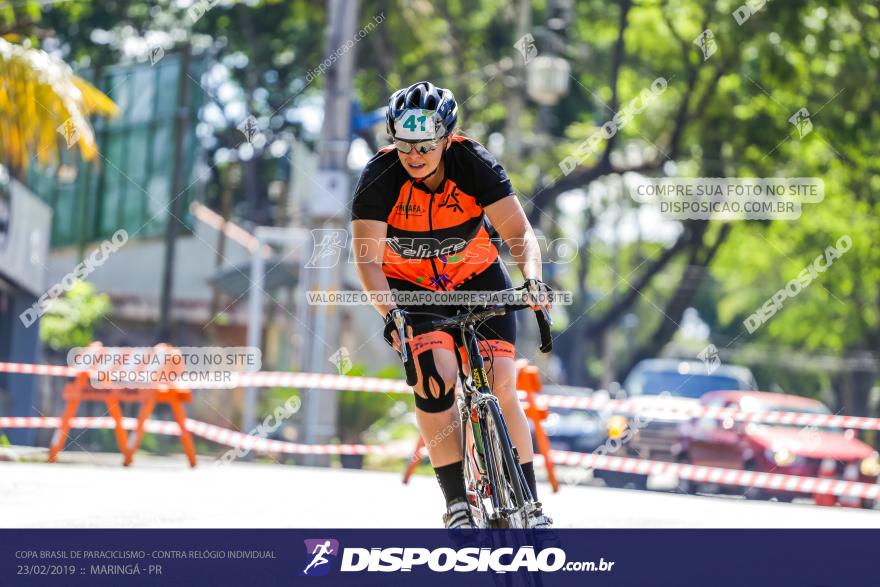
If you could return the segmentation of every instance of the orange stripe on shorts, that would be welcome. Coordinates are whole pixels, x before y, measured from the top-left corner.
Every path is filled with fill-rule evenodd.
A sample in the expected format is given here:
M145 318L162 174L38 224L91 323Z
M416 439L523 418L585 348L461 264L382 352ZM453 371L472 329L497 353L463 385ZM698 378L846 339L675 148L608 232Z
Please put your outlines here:
M440 331L435 331L416 336L411 340L410 345L413 355L416 356L424 352L438 348L443 348L453 350L454 344L452 336L448 333Z
M498 339L491 339L487 340L478 340L478 344L482 358L487 361L490 357L499 358L515 358L515 346L509 342ZM467 354L464 346L459 346L458 350L463 363L467 363Z

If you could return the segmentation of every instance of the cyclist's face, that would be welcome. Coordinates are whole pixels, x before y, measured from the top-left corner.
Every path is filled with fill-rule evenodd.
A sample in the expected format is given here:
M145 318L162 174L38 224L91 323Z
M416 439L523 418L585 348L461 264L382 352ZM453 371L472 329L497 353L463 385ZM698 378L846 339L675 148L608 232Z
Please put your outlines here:
M444 138L438 144L437 148L424 154L419 153L417 149L411 149L410 153L405 153L398 151L398 155L405 169L410 176L417 179L425 177L436 170L441 160L449 138Z

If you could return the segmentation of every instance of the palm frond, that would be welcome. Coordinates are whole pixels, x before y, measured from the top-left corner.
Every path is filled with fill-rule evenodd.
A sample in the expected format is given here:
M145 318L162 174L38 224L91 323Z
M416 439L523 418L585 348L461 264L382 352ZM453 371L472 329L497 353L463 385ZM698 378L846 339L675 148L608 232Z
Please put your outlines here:
M43 51L14 44L0 38L0 139L0 161L14 169L25 170L35 156L43 164L58 163L60 148L78 148L86 160L92 160L98 152L93 130L87 119L92 114L116 116L119 111L111 99L85 80L77 76L67 64Z

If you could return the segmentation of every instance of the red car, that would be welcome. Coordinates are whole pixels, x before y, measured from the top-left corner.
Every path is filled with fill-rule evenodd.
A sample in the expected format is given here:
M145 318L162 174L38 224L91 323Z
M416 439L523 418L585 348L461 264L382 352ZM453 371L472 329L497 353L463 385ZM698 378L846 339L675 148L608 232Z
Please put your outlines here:
M880 468L880 458L873 448L856 438L853 431L822 427L737 422L733 419L693 418L681 426L683 452L679 461L690 464L813 477L828 477L876 484ZM793 412L817 414L831 414L830 410L819 401L803 397L776 393L745 391L715 391L703 395L700 401L703 407L731 408L749 412ZM789 501L799 494L751 488L745 493L748 498L762 498L776 497L781 501ZM838 502L842 505L873 508L873 501L842 498ZM697 490L692 483L682 480L682 490L692 492ZM743 493L745 488L730 488L730 492Z

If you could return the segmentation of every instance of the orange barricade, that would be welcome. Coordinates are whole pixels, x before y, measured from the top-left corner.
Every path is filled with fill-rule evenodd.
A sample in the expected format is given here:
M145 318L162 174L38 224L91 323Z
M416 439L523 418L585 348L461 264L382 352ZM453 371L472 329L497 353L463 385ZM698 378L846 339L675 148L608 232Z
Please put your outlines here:
M536 395L542 388L538 369L524 360L519 360L517 363L518 369L516 389L525 391L527 396L527 405L524 411L527 417L533 422L535 438L538 446L538 452L543 455L548 478L554 493L559 491L559 483L556 477L553 463L550 457L550 443L541 422L548 417L549 408L539 406L536 400Z
M180 428L181 444L191 466L196 467L196 455L194 441L186 426L186 414L182 404L192 402L192 395L190 389L167 386L160 388L97 388L92 385L89 372L81 372L75 376L73 380L64 386L63 395L66 405L59 425L57 439L50 448L49 462L55 462L58 454L62 451L69 436L72 418L76 416L77 409L82 401L103 401L107 407L107 411L115 422L115 433L118 446L125 466L129 466L142 441L146 422L154 411L156 404L168 404L175 420ZM121 403L141 403L134 432L130 438L123 426L123 418ZM154 347L154 352L168 354L177 352L171 345L161 344ZM167 364L160 369L165 374L182 372L182 362L176 366ZM101 343L92 343L89 348L100 351L102 347ZM138 370L147 370L146 365Z
M516 362L517 370L517 378L516 389L524 391L527 397L527 404L524 410L525 414L533 423L535 436L538 447L538 452L543 455L549 481L554 492L558 492L559 484L550 455L550 444L542 425L542 421L547 418L549 411L547 407L537 406L536 395L541 390L541 385L538 368L530 365L525 359L521 359ZM422 451L426 445L420 436L414 452L403 475L403 483L406 485L422 458Z

